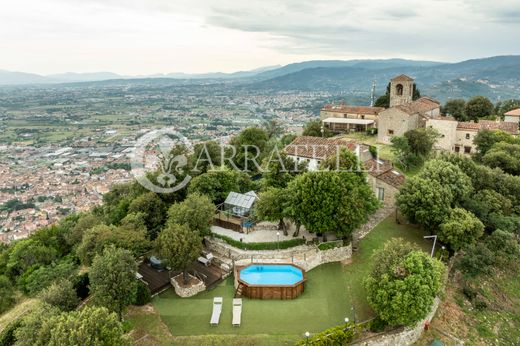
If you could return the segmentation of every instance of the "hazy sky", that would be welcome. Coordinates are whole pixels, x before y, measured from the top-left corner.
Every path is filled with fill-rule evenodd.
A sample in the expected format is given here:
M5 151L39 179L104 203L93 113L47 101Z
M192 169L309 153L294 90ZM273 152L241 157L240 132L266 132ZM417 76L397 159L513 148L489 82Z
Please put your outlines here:
M176 72L203 72L222 71L227 72L314 59L388 58L395 57L447 61L506 54L520 54L520 0L413 0L409 1L397 0L374 1L370 0L323 1L315 0L189 0L2 0L0 11L0 69L45 74L70 71L81 72L108 71L131 75Z

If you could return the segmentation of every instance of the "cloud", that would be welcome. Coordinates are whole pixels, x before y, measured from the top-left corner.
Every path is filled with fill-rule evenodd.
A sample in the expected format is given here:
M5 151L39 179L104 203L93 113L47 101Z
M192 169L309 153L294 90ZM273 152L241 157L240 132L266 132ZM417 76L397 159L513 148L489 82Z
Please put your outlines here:
M0 14L0 68L41 72L63 72L62 69L81 71L110 70L122 73L189 72L230 71L311 59L386 58L397 57L452 61L491 55L518 54L517 35L520 23L520 3L516 0L489 1L485 0L339 0L332 1L314 0L265 0L259 1L227 0L18 0L5 3Z

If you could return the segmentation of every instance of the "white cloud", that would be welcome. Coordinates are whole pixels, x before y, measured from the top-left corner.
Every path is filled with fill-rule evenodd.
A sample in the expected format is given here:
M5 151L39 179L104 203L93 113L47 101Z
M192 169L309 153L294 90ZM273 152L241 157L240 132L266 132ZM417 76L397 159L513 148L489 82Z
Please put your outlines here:
M364 0L328 1L306 0L220 1L154 0L140 1L118 0L11 0L3 5L0 15L0 69L19 70L43 73L108 70L128 74L142 74L179 71L196 72L244 70L261 66L316 58L395 57L448 60L504 54L518 54L517 33L520 26L520 5L517 0L494 2L480 0L386 1Z

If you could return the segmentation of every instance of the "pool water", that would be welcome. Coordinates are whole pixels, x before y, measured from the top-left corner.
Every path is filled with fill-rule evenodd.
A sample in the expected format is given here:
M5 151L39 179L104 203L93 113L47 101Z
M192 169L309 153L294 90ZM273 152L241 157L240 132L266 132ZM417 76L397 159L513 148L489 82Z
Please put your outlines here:
M250 285L293 285L304 279L303 276L302 270L291 265L252 265L245 268L240 271L240 279Z

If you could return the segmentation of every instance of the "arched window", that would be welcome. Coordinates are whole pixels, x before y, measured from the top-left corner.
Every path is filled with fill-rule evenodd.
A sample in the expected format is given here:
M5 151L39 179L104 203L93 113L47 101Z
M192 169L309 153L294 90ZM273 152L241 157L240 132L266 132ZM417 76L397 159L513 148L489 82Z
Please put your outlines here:
M397 84L396 87L396 95L401 96L403 95L403 85L401 84Z

